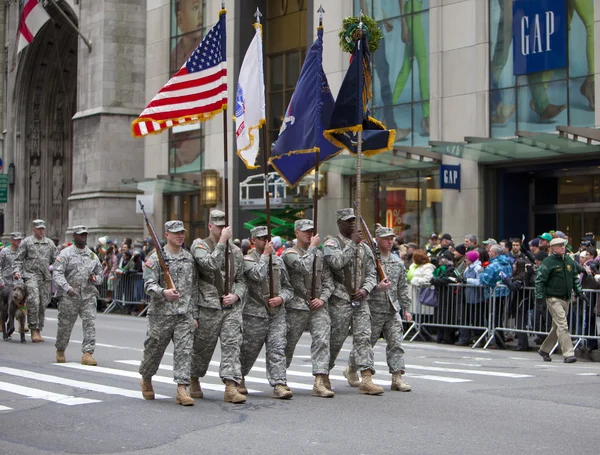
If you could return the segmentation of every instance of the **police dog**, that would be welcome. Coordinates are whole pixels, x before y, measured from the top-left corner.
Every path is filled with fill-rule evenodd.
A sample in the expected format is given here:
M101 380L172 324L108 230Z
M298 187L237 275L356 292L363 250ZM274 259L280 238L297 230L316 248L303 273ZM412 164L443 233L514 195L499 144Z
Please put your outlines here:
M11 287L4 288L0 294L0 323L2 324L3 338L6 341L11 340L11 336L15 329L15 318L19 321L20 335L20 339L21 343L26 343L25 334L26 304L27 294L27 290L24 283L19 283Z

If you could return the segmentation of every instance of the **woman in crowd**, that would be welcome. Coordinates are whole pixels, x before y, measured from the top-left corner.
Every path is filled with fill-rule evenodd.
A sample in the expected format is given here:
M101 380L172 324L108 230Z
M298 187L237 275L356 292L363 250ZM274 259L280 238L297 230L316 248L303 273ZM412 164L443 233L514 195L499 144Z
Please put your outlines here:
M459 288L447 285L457 282L458 275L454 266L454 257L452 251L446 251L443 255L438 258L438 267L434 270L431 284L435 286L437 294L438 305L435 309L434 316L434 323L446 325L437 329L437 335L436 339L437 343L450 344L455 344L455 328L447 326L454 324L458 312L460 295Z
M464 272L462 281L466 286L464 292L465 298L462 315L462 325L473 326L485 326L485 322L483 306L485 300L483 288L479 286L479 275L483 269L477 249L465 253L465 263L467 267ZM475 341L481 334L474 330L462 328L459 332L459 340L456 345L465 346L470 345L471 341Z
M410 279L407 277L410 283L412 307L415 314L419 314L422 322L426 322L431 319L434 312L434 307L422 305L419 300L420 292L422 288L429 285L435 269L434 265L430 263L429 257L425 251L421 249L414 251L413 258L413 266L409 270L411 275ZM426 335L430 335L426 330L421 329Z

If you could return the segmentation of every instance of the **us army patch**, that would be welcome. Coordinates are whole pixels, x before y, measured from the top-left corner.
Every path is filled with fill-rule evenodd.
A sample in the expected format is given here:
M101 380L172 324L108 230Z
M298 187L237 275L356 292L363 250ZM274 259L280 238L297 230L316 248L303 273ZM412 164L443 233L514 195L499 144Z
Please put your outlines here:
M154 262L152 260L148 259L147 261L146 259L145 265L148 267L152 268L154 264Z
M336 247L336 241L333 239L331 239L327 241L324 246L329 247Z
M61 263L65 262L65 261L64 257L60 256L59 256L56 258L56 262L60 262Z

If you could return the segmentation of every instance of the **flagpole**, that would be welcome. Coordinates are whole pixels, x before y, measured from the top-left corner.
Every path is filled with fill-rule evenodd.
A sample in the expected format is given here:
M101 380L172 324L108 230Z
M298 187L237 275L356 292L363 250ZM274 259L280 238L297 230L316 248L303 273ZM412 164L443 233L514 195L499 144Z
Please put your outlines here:
M227 106L223 110L223 145L224 167L223 175L224 193L225 226L229 226L229 180L228 176L229 172L228 167L228 123L227 121L228 117ZM229 264L230 254L230 241L228 240L226 244L224 266L225 270L224 277L224 295L228 295L230 292L230 268ZM225 0L221 0L221 9L225 10ZM226 52L226 46L225 44L223 52ZM233 308L230 306L226 306L222 308ZM224 34L224 41L226 38Z
M360 230L361 210L361 174L362 152L362 127L357 134L356 178L355 203L356 230ZM359 267L360 247L357 246L355 257L355 264L354 291L355 295L359 292L361 283L361 273L362 267ZM363 14L361 9L360 14L360 20L358 28L360 37L357 43L357 57L361 59L358 63L359 75L362 75L362 51L361 47L362 43L362 29L363 25L362 18ZM359 96L362 98L363 82L363 78L359 76L359 89L361 92ZM360 306L360 301L352 302L356 306ZM360 111L360 118L362 119L364 113ZM363 109L362 103L360 103Z

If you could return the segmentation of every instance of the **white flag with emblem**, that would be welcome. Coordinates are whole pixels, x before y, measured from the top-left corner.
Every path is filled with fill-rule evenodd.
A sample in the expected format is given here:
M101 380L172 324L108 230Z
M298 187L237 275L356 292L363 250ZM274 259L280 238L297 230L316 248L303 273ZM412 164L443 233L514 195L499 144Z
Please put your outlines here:
M262 28L260 24L254 24L256 30L255 35L247 51L241 66L237 84L235 113L237 154L243 161L248 169L257 169L256 161L259 151L259 129L265 124L265 95L262 46Z

